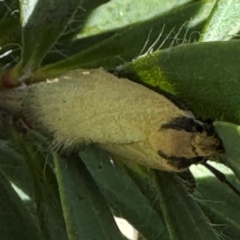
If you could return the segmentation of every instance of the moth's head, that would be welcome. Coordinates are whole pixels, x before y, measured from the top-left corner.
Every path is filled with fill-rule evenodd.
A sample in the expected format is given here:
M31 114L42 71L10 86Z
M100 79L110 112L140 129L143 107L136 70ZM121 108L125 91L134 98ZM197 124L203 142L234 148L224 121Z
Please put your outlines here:
M195 130L197 131L193 134L191 143L194 150L197 156L207 156L205 157L215 156L224 152L223 146L222 142L214 128L212 122L205 122L203 123L199 121L195 120L195 125L196 123L200 127Z
M216 157L224 152L223 146L221 140L217 134L212 123L213 122L202 122L197 120L192 117L188 116L181 116L173 118L168 122L161 125L161 127L158 132L158 136L155 135L155 141L152 141L152 145L157 151L159 156L167 161L171 170L176 171L180 171L184 170L193 164L199 163L205 158Z

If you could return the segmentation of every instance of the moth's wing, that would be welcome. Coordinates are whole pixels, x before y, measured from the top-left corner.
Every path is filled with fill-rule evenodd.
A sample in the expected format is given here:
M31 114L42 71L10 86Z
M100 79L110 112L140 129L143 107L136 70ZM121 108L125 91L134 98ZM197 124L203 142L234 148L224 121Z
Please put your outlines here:
M48 134L52 134L55 140L56 144L68 146L81 143L87 143L91 142L103 144L126 144L146 141L152 132L158 131L162 124L168 122L174 116L180 114L181 110L166 98L147 88L126 79L120 79L99 69L86 72L79 70L72 71L59 78L56 82L36 84L29 88L29 94L24 103L24 109L25 115L32 125L40 131Z

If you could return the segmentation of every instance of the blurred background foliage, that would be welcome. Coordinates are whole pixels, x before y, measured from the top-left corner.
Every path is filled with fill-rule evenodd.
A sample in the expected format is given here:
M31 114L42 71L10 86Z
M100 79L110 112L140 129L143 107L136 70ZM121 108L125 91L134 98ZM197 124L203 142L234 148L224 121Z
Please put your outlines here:
M151 0L147 1L117 0L23 0L2 0L0 4L0 89L11 88L26 84L30 84L58 76L72 69L102 67L115 74L156 88L160 88L174 95L184 102L195 115L201 119L211 118L223 142L226 152L226 156L218 167L227 174L232 183L238 187L240 174L239 149L240 78L238 62L240 51L238 36L240 24L240 0L212 0ZM161 239L204 240L225 239L238 240L240 235L239 200L231 190L219 182L200 167L193 166L191 170L196 180L196 187L192 195L185 186L188 178L193 179L189 171L185 176L153 170L117 158L111 159L106 153L94 146L89 146L77 154L64 158L49 149L49 140L21 123L10 124L9 117L2 112L0 126L0 233L3 240L23 239L68 240L108 240L127 239L126 232L122 233L117 226L113 216L124 218L138 231L134 239L156 240Z

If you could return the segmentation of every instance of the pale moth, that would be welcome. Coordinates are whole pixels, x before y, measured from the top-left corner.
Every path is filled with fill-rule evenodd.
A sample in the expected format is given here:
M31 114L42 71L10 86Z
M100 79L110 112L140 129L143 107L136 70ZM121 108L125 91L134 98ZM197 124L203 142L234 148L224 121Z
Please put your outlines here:
M53 81L37 83L22 89L7 90L0 93L0 106L14 114L17 114L35 129L53 139L52 146L55 150L64 149L62 150L74 149L83 144L94 143L111 154L142 164L155 169L178 172L187 169L191 164L200 162L205 157L212 157L217 156L223 152L221 141L215 132L211 124L197 121L191 112L180 108L164 96L127 79L121 79L101 69L85 70L79 69L67 73Z

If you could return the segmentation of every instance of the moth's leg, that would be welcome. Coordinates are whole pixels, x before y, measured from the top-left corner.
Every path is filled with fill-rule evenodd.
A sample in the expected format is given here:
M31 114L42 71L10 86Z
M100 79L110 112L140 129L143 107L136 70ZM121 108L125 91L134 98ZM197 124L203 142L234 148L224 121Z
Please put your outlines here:
M206 167L209 171L213 173L217 179L224 183L230 188L240 197L240 192L235 186L234 187L232 183L230 183L224 174L210 165L205 161L205 162L202 162L201 164Z

